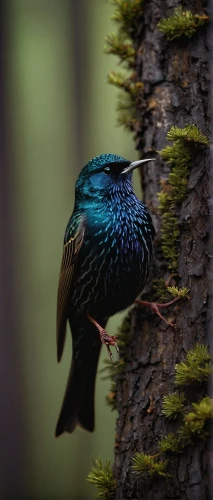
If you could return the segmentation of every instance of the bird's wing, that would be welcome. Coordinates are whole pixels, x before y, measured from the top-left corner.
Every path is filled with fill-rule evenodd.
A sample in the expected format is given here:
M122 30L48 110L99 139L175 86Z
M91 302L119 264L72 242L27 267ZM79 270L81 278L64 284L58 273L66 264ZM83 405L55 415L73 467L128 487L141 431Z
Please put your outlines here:
M58 289L57 302L57 358L59 362L61 358L63 351L65 341L66 333L66 326L68 314L68 310L70 297L70 292L73 274L76 261L78 254L83 242L85 229L85 222L83 217L81 217L72 233L72 236L67 242L64 246L61 266Z

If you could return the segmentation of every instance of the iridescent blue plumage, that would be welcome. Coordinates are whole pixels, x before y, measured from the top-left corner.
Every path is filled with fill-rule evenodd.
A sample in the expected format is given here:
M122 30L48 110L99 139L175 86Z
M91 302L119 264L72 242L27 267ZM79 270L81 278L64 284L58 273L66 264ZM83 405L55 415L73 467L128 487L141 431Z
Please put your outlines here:
M90 161L82 170L76 184L75 207L66 229L64 241L64 251L59 285L57 317L58 355L59 361L62 354L65 337L66 320L69 320L73 342L73 357L71 371L63 404L56 430L56 436L65 431L72 432L77 423L89 430L94 430L94 388L97 365L101 344L100 336L97 329L88 319L87 314L103 327L110 316L132 304L138 294L142 291L150 270L154 232L151 217L145 206L135 195L132 184L132 170L138 166L138 162L132 163L119 156L110 154L99 156Z

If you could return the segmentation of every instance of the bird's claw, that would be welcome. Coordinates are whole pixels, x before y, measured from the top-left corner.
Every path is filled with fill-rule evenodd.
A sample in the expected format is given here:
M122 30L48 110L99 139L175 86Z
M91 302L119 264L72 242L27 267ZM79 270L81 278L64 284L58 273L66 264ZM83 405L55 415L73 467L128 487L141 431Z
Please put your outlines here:
M103 328L100 332L101 343L106 345L109 356L112 362L114 363L113 355L112 354L110 348L110 346L114 346L116 349L117 353L119 353L119 350L118 345L116 340L116 336L109 336Z
M175 325L174 323L167 321L165 317L161 314L159 309L159 305L158 305L155 303L153 303L152 307L150 307L152 312L155 314L163 321L168 325L172 327L176 326Z
M116 349L117 353L119 353L119 350L116 339L116 336L109 336L105 330L100 325L95 319L88 314L88 318L98 329L100 336L101 342L106 345L111 361L114 363L113 357L110 348L110 346L114 346Z
M167 321L165 317L160 313L160 309L166 308L172 305L181 299L179 298L181 297L175 297L174 299L167 303L160 303L143 301L138 299L135 300L135 303L137 303L143 306L148 307L149 307L154 314L155 314L163 321L168 325L172 327L176 326L175 325L174 323Z

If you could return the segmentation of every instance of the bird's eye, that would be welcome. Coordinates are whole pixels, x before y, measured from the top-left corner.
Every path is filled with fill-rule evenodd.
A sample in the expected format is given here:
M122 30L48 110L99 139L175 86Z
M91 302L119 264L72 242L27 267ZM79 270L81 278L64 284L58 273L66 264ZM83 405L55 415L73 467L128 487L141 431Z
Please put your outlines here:
M108 166L107 165L104 169L104 173L109 174L110 174L111 170L112 169Z

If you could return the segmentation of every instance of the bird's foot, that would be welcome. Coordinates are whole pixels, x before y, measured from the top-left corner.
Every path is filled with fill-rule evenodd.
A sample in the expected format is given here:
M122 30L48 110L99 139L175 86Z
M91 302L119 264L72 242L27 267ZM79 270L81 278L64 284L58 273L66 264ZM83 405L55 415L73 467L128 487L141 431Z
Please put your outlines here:
M100 331L100 336L102 344L104 344L106 345L109 356L112 362L114 363L113 355L112 354L110 348L110 346L114 346L116 349L117 353L119 353L119 350L118 345L116 340L116 336L109 336L105 330L103 329L101 330Z
M153 313L154 313L162 320L168 325L173 327L176 326L172 323L167 321L165 317L160 313L160 309L166 308L172 305L178 301L179 299L180 301L180 297L175 297L173 300L167 303L162 303L164 304L153 302L148 302L140 300L135 300L135 303L147 307L149 307Z
M116 336L109 336L105 330L89 315L87 315L90 320L97 328L100 334L101 343L106 345L109 356L112 362L114 362L113 356L110 349L110 346L114 346L115 347L117 352L119 353L119 350L116 339Z

